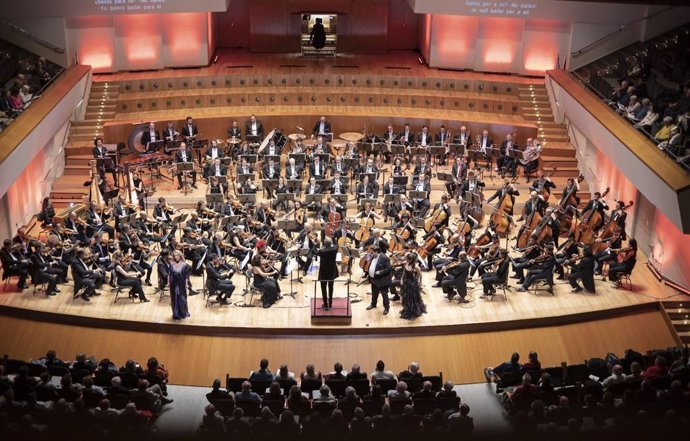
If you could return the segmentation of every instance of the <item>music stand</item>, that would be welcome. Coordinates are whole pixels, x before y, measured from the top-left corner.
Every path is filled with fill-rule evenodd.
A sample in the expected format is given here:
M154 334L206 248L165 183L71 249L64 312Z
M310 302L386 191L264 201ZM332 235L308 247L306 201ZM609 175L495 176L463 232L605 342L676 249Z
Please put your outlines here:
M164 140L160 140L156 141L148 142L146 146L146 149L145 153L152 153L157 152L161 147L162 149L165 145L165 141Z
M369 202L373 208L375 206L377 199L373 198L364 198L364 197L359 200L359 209L361 210L364 206L365 203Z
M254 193L243 193L239 195L239 199L243 206L249 204L254 205L256 202L256 194Z
M277 179L262 179L262 188L268 192L276 186L278 182Z
M240 156L240 159L246 159L249 164L255 164L257 161L257 155L255 154L246 154Z
M181 214L176 217L171 219L171 223L173 224L177 224L177 229L180 233L180 237L182 236L183 232L183 230L181 226L184 221L186 221L188 214ZM167 239L168 234L164 235Z
M226 166L230 166L231 162L232 164L233 158L229 156L227 157L225 157L221 158L221 164Z
M477 165L478 159L482 154L481 151L472 149L473 150L468 149L467 152L468 162L470 161L474 162L476 168Z
M346 256L350 258L349 260L350 264L347 266L350 267L351 263L354 259L360 258L360 253L356 248L346 247L342 247L340 250L342 260L342 256ZM349 286L352 281L352 272L348 270L348 280L345 282L348 287L348 298L349 296Z
M249 177L253 182L255 179L255 174L253 173L249 173L245 174L238 174L237 177L238 181L240 185L244 184L244 183Z
M291 153L288 155L288 159L295 159L295 163L298 164L304 164L306 160L306 155L303 153Z
M218 203L222 203L223 201L223 196L222 194L214 193L207 193L206 196L205 194L206 198L207 205Z
M335 199L336 199L337 202L345 208L348 201L348 195L346 194L331 194L331 197Z
M300 194L301 194L302 190L301 188L302 184L302 180L300 179L288 179L286 184L289 189L290 187L293 191L293 193Z
M452 174L452 173L437 172L437 178L442 181L448 183L452 183L454 182L454 178Z
M247 143L260 143L262 137L259 135L253 135L247 134L245 139Z
M412 190L414 191L410 191L408 197L411 199L426 199L427 197L427 192L425 191L416 191Z
M400 198L400 194L390 194L386 193L388 194L384 194L384 203L388 203L399 202Z
M322 191L325 189L330 188L332 180L324 178L317 179L316 182L317 185L321 186Z
M359 160L359 158L355 157L350 157L348 158L343 158L343 162L346 168L351 170L358 166Z
M456 143L452 143L448 145L449 149L449 153L455 154L454 155L456 159L459 156L463 156L465 151L465 146L461 144Z
M296 249L288 251L288 258L296 259L297 256L307 256L311 250L307 249ZM290 275L290 290L292 291L293 280L297 280L299 283L303 283L302 277L299 274L299 265L297 265L298 275L297 279L293 279L293 272L295 268L291 268ZM285 295L290 295L294 300L296 292L291 292L293 293Z
M405 146L401 144L391 144L390 146L390 150L391 154L396 155L400 155L405 153Z
M185 196L188 192L189 183L188 180L188 172L194 171L194 163L190 161L188 162L180 162L176 163L176 170L178 174L182 172L184 179L183 189Z
M406 187L408 183L408 176L393 176L394 182L393 180L395 186L402 187Z
M280 162L280 155L264 155L264 160L267 164L270 159L273 159L276 164L279 164Z
M323 194L321 193L317 193L313 194L309 194L305 195L306 199L305 198L305 202L309 205L313 203L321 203L323 198Z
M278 203L284 203L283 205L285 206L285 201L294 201L295 197L295 193L280 193L275 195Z

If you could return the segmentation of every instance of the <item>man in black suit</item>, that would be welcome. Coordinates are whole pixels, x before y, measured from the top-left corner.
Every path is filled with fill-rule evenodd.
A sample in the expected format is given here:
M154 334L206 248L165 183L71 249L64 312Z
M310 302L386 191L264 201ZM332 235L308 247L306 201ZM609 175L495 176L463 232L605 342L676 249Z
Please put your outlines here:
M484 129L481 136L479 140L479 145L476 146L476 149L480 150L482 153L486 153L486 149L494 147L493 146L493 140L489 135L488 130Z
M508 258L508 253L506 249L499 249L499 259L502 259L495 272L488 272L482 275L481 279L483 287L483 294L479 298L485 299L493 296L496 291L494 284L506 283L508 278L508 274L510 266L510 261Z
M581 291L582 289L578 283L578 279L582 279L582 284L586 292L591 293L595 293L594 272L594 259L592 253L591 247L588 246L584 248L584 256L578 262L572 263L572 267L570 275L568 277L568 281L573 289L572 292L576 293Z
M321 116L319 120L315 124L312 132L315 137L321 135L325 135L327 136L331 134L331 124L327 121L325 116Z
M548 292L553 293L552 288L554 283L553 280L553 273L556 262L553 250L555 249L550 244L545 247L543 255L539 256L539 262L534 265L529 271L524 282L517 289L518 292L523 292L528 290L531 284L537 281L542 280L546 281L548 285Z
M204 154L207 159L212 159L221 158L221 159L225 156L223 148L219 147L216 140L212 140L210 144L207 148Z
M455 135L454 142L456 144L464 145L467 150L472 144L471 134L469 130L467 130L466 126L461 126L459 132Z
M460 188L462 184L466 179L468 172L468 168L467 159L464 157L458 157L451 169L451 174L453 178L453 182L446 182L446 188L447 192L452 195L455 190ZM462 193L459 194L462 196Z
M26 280L29 274L30 262L29 260L19 255L14 251L12 249L12 243L11 239L4 239L3 246L0 250L0 259L3 267L4 275L7 276L15 275L19 277L19 280L17 285L18 289L22 290L26 288Z
M104 160L105 158L109 158L107 148L103 144L103 138L97 137L94 141L94 148L92 149L92 153L94 158ZM117 178L116 169L114 164L112 160L110 161L103 161L99 165L99 169L102 175L107 171L111 173L113 178L113 182L117 184Z
M312 176L309 181L304 191L306 195L318 194L322 194L322 189L321 185L316 182L316 177ZM317 202L315 201L309 204L305 201L303 205L309 208L313 208L317 213L321 211L321 202Z
M192 154L190 149L188 149L186 143L182 142L178 150L175 154L175 163L180 163L193 162ZM177 172L178 186L178 190L181 190L183 186L182 178L183 174L182 170ZM193 168L189 173L191 174L192 178L192 187L196 189L196 172Z
M145 147L147 153L151 153L155 151L155 148L149 146L149 144L162 140L162 139L158 131L155 127L155 122L150 122L147 130L145 130L142 134L141 140L141 144Z
M598 231L603 225L605 218L606 218L605 211L609 209L609 208L605 201L601 197L601 193L597 191L586 205L582 210L583 215L591 210L596 210L600 215L600 222L596 225L592 225L594 231Z
M333 240L329 237L325 237L323 244L323 247L317 252L320 264L318 277L321 283L321 291L323 304L322 307L327 310L332 308L333 293L334 283L334 279L339 276L336 262L336 258L338 251L338 246L333 244Z
M169 121L166 127L163 132L163 139L166 141L174 141L179 134L176 129L173 121Z
M277 165L271 156L268 161L263 167L262 171L262 175L263 179L273 180L277 180L280 175L279 165Z
M392 143L396 141L397 141L397 136L398 136L394 130L393 131L393 126L389 124L387 127L387 131L380 137L387 143Z
M497 204L500 204L502 199L504 196L512 198L513 203L511 204L511 208L508 213L511 217L513 214L513 209L515 198L515 196L519 196L519 192L508 180L504 180L502 187L497 190L486 202L488 205L493 199L498 199Z
M97 296L101 294L95 290L105 282L105 272L99 269L95 271L90 269L85 260L87 257L87 250L81 250L78 255L78 258L73 261L71 265L73 280L74 278L74 295L83 287L86 288L80 297L88 302L91 296Z
M431 177L431 167L427 163L426 156L422 156L419 163L415 165L413 172L413 181L416 182L419 180L423 180L427 176Z
M398 136L398 142L405 145L411 145L414 141L414 134L411 130L410 124L409 123L405 123L403 129Z
M392 270L390 260L385 253L382 253L380 245L373 245L371 249L373 255L367 275L371 284L372 302L366 309L369 310L376 308L379 294L381 294L383 300L384 310L383 315L388 315L389 311L389 305L388 290L392 283Z
M417 134L416 141L419 146L420 146L424 147L432 145L433 141L433 138L426 125L424 125L421 132Z
M449 301L452 300L456 293L460 296L460 303L469 303L469 301L465 298L467 294L467 287L466 283L470 268L470 263L465 252L463 251L458 254L459 264L448 270L448 275L444 277L441 283L441 288L446 295Z
M226 274L221 273L222 263L222 259L219 255L213 254L210 257L210 264L206 266L207 274L207 284L209 289L217 293L216 299L219 304L224 305L230 304L229 303L228 299L236 288L230 279L232 277L232 273Z
M241 133L242 133L241 129L238 125L237 121L233 119L231 127L228 130L228 137L232 138L233 137L237 138L241 138Z
M255 115L251 115L249 120L247 120L246 125L246 130L245 132L247 137L253 136L259 138L259 140L263 140L263 127L261 121L257 119Z
M497 166L499 170L504 175L510 174L513 178L516 175L517 161L512 152L520 149L515 144L511 134L507 134L505 139L502 142L499 148L499 156L497 159Z
M182 128L182 136L188 141L186 142L191 142L197 139L198 135L198 130L197 126L193 124L193 120L191 116L188 116L184 125Z
M413 185L413 190L419 192L426 192L426 198L415 198L413 201L416 206L419 210L418 218L424 218L430 207L429 195L430 189L429 177L420 180Z
M286 164L285 175L287 179L291 180L300 179L302 169L296 162L294 158L290 158Z

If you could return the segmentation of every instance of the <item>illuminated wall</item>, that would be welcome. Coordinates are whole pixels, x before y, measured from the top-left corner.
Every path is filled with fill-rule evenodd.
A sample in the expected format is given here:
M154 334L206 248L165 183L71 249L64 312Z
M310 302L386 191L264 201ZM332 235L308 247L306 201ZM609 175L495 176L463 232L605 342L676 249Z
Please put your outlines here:
M66 19L66 41L69 56L81 64L91 65L95 72L111 72L129 70L159 69L165 67L198 66L208 64L212 50L212 38L210 13L180 13L176 14L151 14L73 17Z
M431 44L429 64L433 67L476 70L480 71L543 75L544 71L555 67L558 57L562 58L568 53L570 37L570 27L569 23L555 21L489 17L432 14L430 28Z

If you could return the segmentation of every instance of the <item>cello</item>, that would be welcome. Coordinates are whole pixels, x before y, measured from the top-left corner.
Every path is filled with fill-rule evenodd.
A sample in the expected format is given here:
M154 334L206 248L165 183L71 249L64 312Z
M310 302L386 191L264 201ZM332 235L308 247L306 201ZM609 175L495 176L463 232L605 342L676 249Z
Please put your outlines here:
M443 234L443 232L447 227L444 226L439 230L434 229L428 236L424 243L417 249L417 253L421 259L426 259L438 244L439 242L437 234Z
M329 211L327 219L327 223L325 227L325 235L331 237L335 231L339 226L342 220L342 217L340 213L336 211Z
M359 242L363 242L367 240L370 236L370 231L373 226L375 222L372 216L372 212L370 212L360 220L359 227L355 233L355 239Z
M433 211L431 215L425 220L424 225L424 230L428 233L432 232L432 230L437 229L443 221L445 221L447 217L447 214L445 210L445 202L441 202Z

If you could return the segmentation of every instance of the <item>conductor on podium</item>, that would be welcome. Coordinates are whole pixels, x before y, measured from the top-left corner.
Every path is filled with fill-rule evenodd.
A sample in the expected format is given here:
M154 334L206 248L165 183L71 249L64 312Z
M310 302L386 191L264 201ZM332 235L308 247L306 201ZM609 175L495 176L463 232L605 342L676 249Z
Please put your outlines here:
M326 237L324 240L323 247L316 253L319 257L319 271L318 276L321 286L321 291L323 303L322 308L328 310L332 307L333 298L334 280L339 275L336 263L336 259L338 251L338 246L334 244L330 237Z

